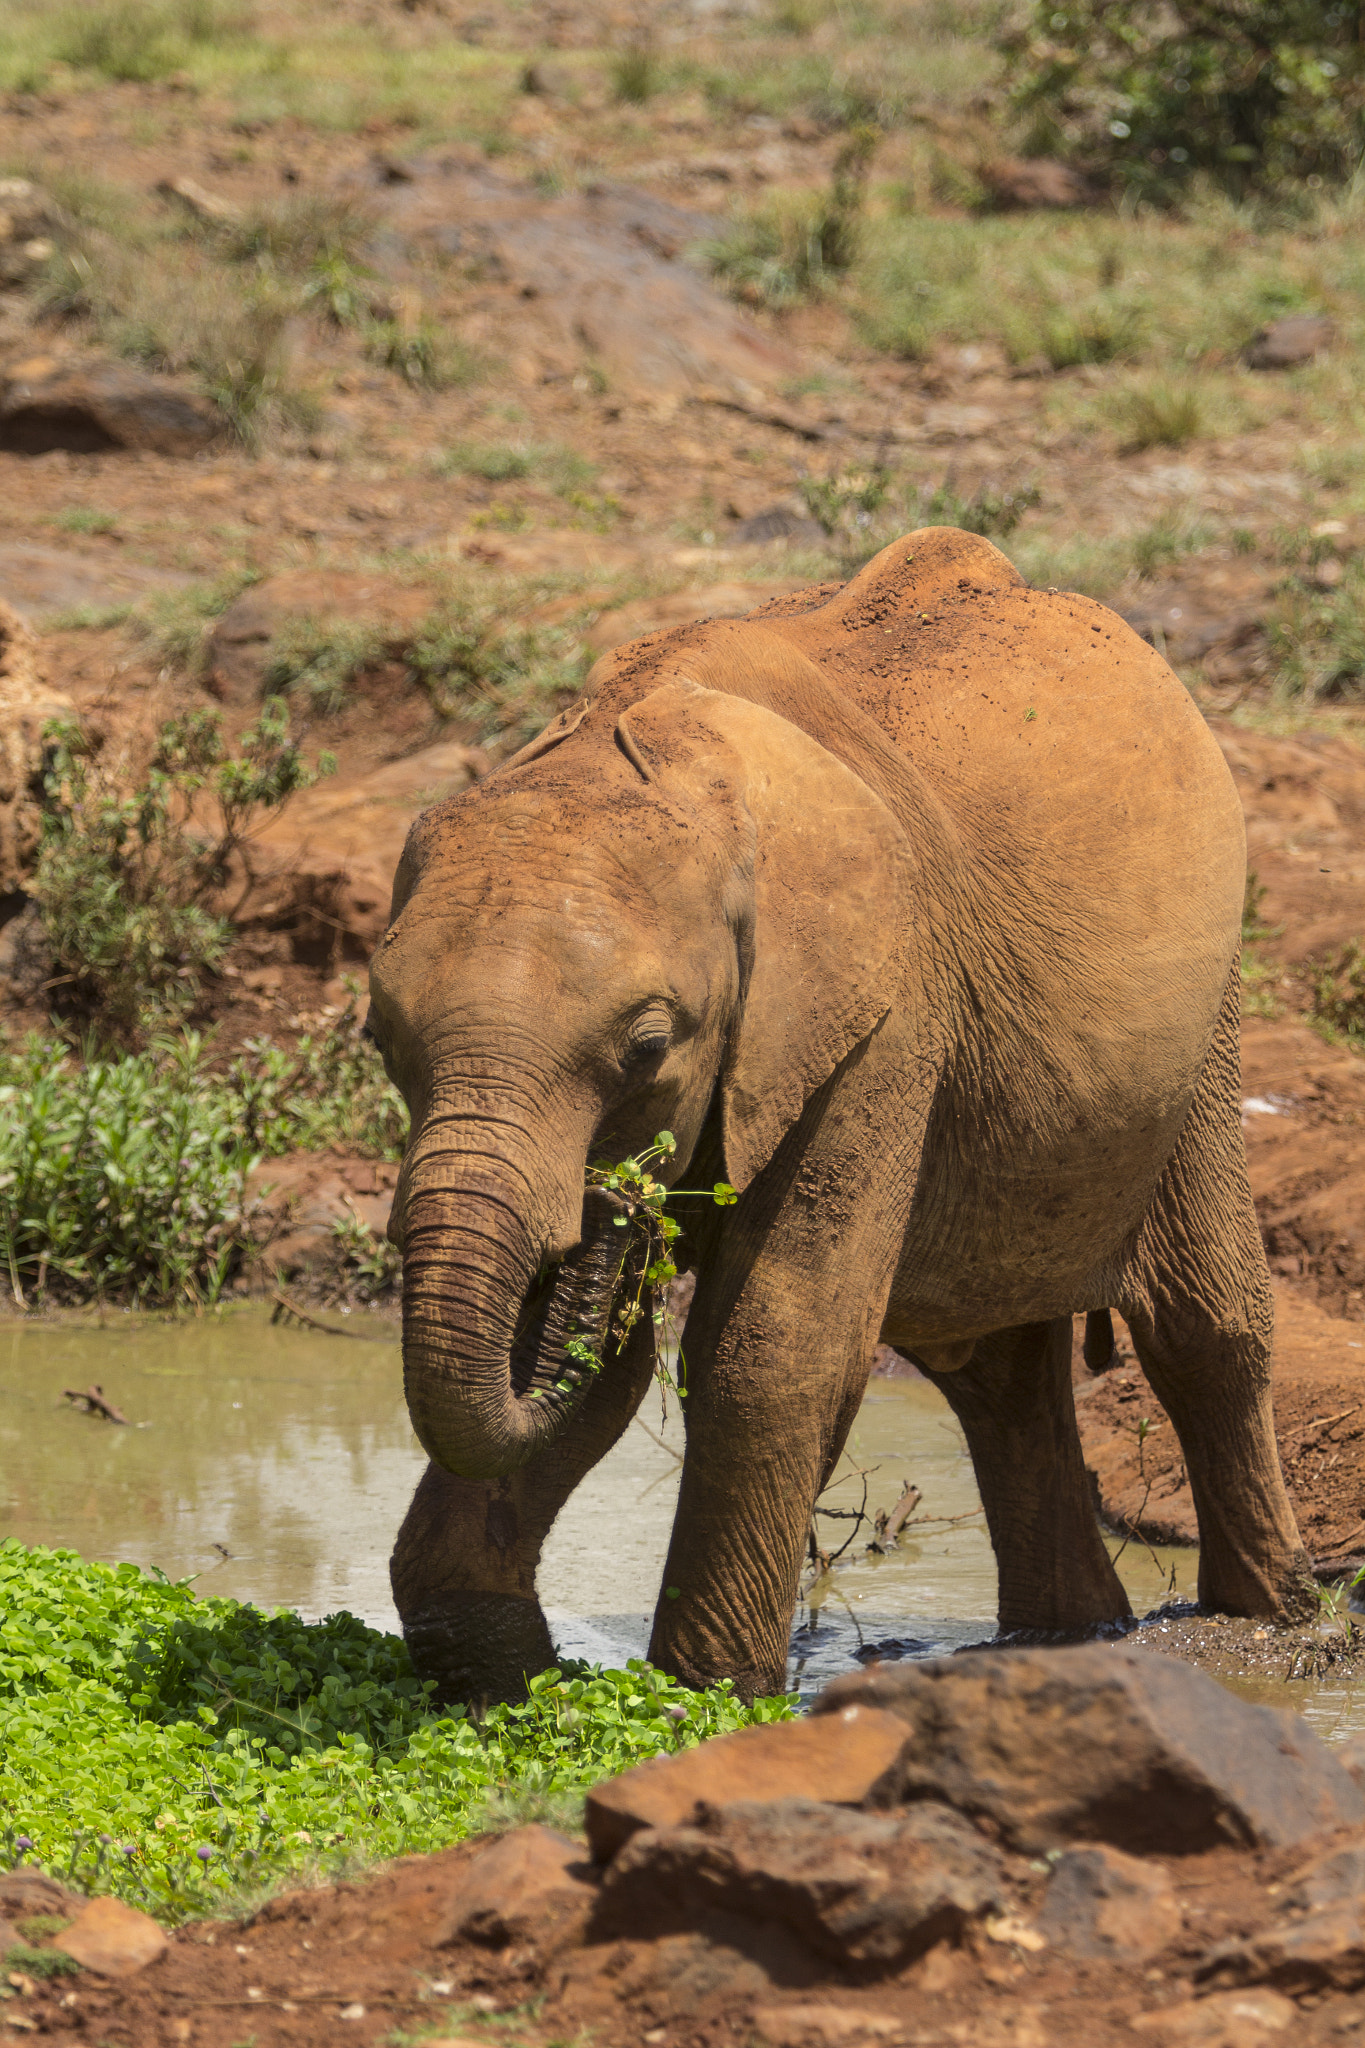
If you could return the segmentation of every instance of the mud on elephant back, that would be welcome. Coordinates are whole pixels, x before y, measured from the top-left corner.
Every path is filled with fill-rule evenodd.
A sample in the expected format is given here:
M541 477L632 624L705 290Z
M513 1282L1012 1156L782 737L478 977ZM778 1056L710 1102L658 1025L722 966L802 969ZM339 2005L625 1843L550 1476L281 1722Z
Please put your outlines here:
M917 1358L965 1429L998 1562L1002 1627L1078 1631L1130 1611L1095 1524L1070 1397L1070 1318L1118 1309L1183 1445L1199 1514L1201 1600L1232 1614L1282 1616L1312 1603L1313 1588L1280 1473L1270 1414L1271 1299L1240 1132L1236 971L1245 862L1241 807L1217 747L1173 672L1118 617L1085 597L1032 591L989 543L951 528L899 539L850 582L782 597L744 619L693 624L621 647L596 665L583 700L484 782L415 821L396 878L392 919L372 965L372 1028L413 1116L391 1227L404 1250L404 1371L412 1422L431 1459L393 1553L394 1595L417 1662L447 1699L514 1696L554 1655L534 1587L539 1548L566 1497L629 1424L653 1365L648 1316L622 1340L611 1316L621 1243L609 1197L584 1194L587 1162L635 1154L664 1126L678 1141L661 1177L686 1188L733 1182L737 1207L679 1202L678 1263L697 1277L685 1331L687 1456L649 1655L664 1670L697 1685L729 1675L744 1696L780 1690L809 1511L842 1449L880 1339ZM570 1337L600 1358L600 1370L565 1376Z

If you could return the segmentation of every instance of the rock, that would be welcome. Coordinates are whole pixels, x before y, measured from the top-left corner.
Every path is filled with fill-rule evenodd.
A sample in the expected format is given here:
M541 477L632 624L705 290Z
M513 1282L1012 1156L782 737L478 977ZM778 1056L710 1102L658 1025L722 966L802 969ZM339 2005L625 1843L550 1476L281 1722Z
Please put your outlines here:
M958 1939L968 1923L1002 1904L1003 1858L971 1826L948 1808L926 1803L898 1816L854 1812L807 1798L704 1807L699 1825L642 1830L620 1851L605 1878L594 1934L684 1931L712 1910L760 1923L777 1920L805 1944L842 1966L873 1974L894 1970L943 1939Z
M41 624L62 613L116 613L152 594L183 588L192 580L187 574L122 559L116 548L107 547L96 553L20 541L0 543L0 595L27 619Z
M1343 1766L1354 1779L1365 1788L1365 1733L1356 1732L1349 1735L1335 1747L1335 1753Z
M1365 1795L1317 1737L1293 1712L1250 1705L1193 1668L1122 1643L986 1652L874 1669L839 1679L814 1703L813 1716L841 1714L851 1705L880 1708L902 1718L913 1734L899 1764L877 1787L877 1802L931 1798L991 1819L1014 1846L1035 1851L1079 1840L1100 1840L1135 1853L1194 1853L1231 1843L1282 1847L1365 1819Z
M418 627L433 612L432 594L383 575L359 575L330 571L300 570L277 575L245 590L218 619L207 645L209 687L220 700L232 706L254 707L267 691L270 666L280 644L292 633L311 625L356 636L372 630L376 663L403 657Z
M1319 314L1293 314L1284 316L1261 329L1243 351L1243 360L1251 369L1270 370L1297 367L1312 361L1330 347L1333 337L1333 324L1327 316Z
M754 396L800 373L801 359L781 338L769 334L718 291L702 269L684 260L686 250L716 235L716 216L671 205L643 191L601 181L561 194L543 195L480 164L447 159L417 183L385 187L386 216L404 242L448 244L451 227L459 228L461 247L522 294L517 333L533 378L587 362L616 395L627 393L660 403L682 399L705 387Z
M1133 2017L1128 2024L1136 2031L1166 2040L1227 2044L1227 2048L1255 2048L1262 2035L1285 2032L1300 2019L1297 2007L1288 1999L1273 1991L1228 1992L1184 2001Z
M391 1162L348 1161L324 1154L296 1153L265 1161L249 1174L246 1191L248 1223L257 1258L271 1271L291 1278L302 1271L327 1272L337 1265L338 1249L334 1226L355 1218L382 1239L387 1225L398 1168Z
M544 1827L535 1824L512 1831L486 1847L465 1866L447 1930L436 1939L439 1947L461 1939L496 1948L528 1942L561 1946L581 1930L595 1902L599 1873L587 1862L580 1845Z
M62 224L61 212L51 197L30 180L17 177L0 178L0 286L12 288L26 285L54 253L54 239Z
M210 192L188 176L160 180L156 188L161 195L176 199L201 223L214 227L234 227L241 223L243 216L240 207L221 196Z
M115 1980L132 1976L158 1960L168 1949L167 1935L153 1918L111 1897L100 1897L89 1901L52 1945L70 1955L85 1968Z
M771 1801L794 1797L860 1805L893 1770L906 1740L904 1724L894 1715L859 1705L836 1716L749 1727L670 1756L652 1759L592 1788L587 1796L585 1826L593 1853L599 1862L609 1861L638 1830L668 1828L695 1821L702 1805L722 1807L733 1801Z
M879 1343L874 1354L871 1372L871 1377L920 1379L924 1376L908 1357L892 1347Z
M1093 182L1075 169L1060 162L1044 158L1008 158L995 160L978 167L978 177L998 210L1072 209L1094 204L1099 196Z
M42 733L48 721L71 711L70 699L47 686L39 665L38 642L30 626L7 604L0 600L0 897L14 894L31 873L40 838L44 747Z
M830 538L818 523L806 513L788 504L779 503L740 521L727 537L730 543L736 545L766 545L779 541L791 546L826 547Z
M780 2048L786 2044L812 2041L838 2043L867 2039L877 2040L902 2035L905 2023L899 2017L858 2007L794 2004L759 2007L753 2013L753 2027L762 2038Z
M84 1897L68 1890L55 1880L33 1866L22 1865L7 1871L0 1871L0 1909L15 1920L37 1915L74 1915L87 1903Z
M762 1925L735 1915L707 1913L697 1928L651 1940L613 1942L610 1952L610 1979L615 1998L633 2003L646 2003L659 2018L683 2017L694 2028L700 2008L722 1999L770 1994L776 1985L786 1989L814 1985L829 1968L802 1946L787 1927L772 1922ZM568 1951L561 1966L563 1983L586 1995L589 2005L599 2002L605 1973L602 1946Z
M1308 1912L1365 1896L1365 1844L1356 1843L1326 1854L1292 1874L1282 1888L1281 1904L1287 1910Z
M1055 1867L1036 1926L1051 1947L1083 1960L1141 1961L1163 1950L1181 1930L1182 1916L1168 1872L1160 1865L1134 1858L1102 1845L1065 1852Z
M1269 1983L1291 1995L1326 1989L1357 1990L1365 1986L1365 1920L1358 1900L1338 1904L1259 1932L1220 1944L1207 1954L1197 1973L1201 1978L1232 1984Z
M6 367L0 382L0 451L33 455L59 449L88 453L138 450L174 456L190 456L205 450L224 431L221 416L201 398L166 377L153 375L127 364L101 360L78 361L36 356Z

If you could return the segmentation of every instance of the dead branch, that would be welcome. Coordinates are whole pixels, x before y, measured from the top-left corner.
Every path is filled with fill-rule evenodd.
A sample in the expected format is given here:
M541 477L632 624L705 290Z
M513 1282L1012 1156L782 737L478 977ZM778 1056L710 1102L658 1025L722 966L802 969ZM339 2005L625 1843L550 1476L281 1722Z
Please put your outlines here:
M73 1403L79 1411L91 1415L97 1415L114 1424L127 1425L128 1418L103 1396L102 1388L98 1385L93 1385L85 1391L64 1389L64 1398Z
M883 1554L893 1547L902 1529L922 1498L922 1491L907 1479L903 1484L902 1494L889 1514L884 1510L879 1510L874 1520L875 1536L867 1547L869 1551Z

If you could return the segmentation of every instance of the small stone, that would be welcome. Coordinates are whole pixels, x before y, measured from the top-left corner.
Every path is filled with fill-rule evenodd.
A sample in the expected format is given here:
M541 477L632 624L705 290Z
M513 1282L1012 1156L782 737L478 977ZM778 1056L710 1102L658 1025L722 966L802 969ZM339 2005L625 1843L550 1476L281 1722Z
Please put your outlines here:
M1003 1905L1003 1866L1000 1854L948 1808L925 1803L897 1816L854 1812L805 1798L704 1807L699 1825L640 1831L619 1853L605 1880L595 1935L667 1933L695 1927L704 1913L720 1912L759 1924L776 1921L790 1930L801 1945L868 1974L898 1968L942 1939L958 1938L970 1922Z
M1282 317L1261 329L1243 351L1243 360L1251 369L1268 370L1297 367L1310 362L1329 348L1333 337L1333 324L1324 314L1294 314Z
M1365 1819L1362 1791L1297 1714L1242 1701L1199 1670L1120 1642L1060 1648L990 1651L875 1669L836 1680L814 1704L813 1720L859 1705L895 1713L912 1732L899 1765L877 1787L876 1804L929 1798L990 1819L1013 1846L1032 1852L1078 1841L1101 1840L1133 1853L1193 1853L1231 1844L1282 1847Z
M152 1917L111 1897L99 1897L86 1904L67 1928L52 1943L84 1967L108 1978L121 1979L135 1974L157 1961L169 1946L165 1932Z
M1298 2011L1292 2001L1273 1991L1255 1990L1217 1994L1185 2001L1136 2016L1130 2022L1132 2029L1175 2042L1184 2040L1227 2043L1229 2048L1253 2048L1260 2035L1284 2032L1298 2019Z
M806 2004L760 2006L753 2014L753 2026L758 2034L774 2045L811 2040L836 2043L867 2039L883 2039L904 2032L904 2022L894 2016L852 2007Z
M749 1727L672 1756L652 1759L592 1789L587 1796L586 1829L594 1856L605 1863L638 1829L675 1827L695 1820L702 1803L718 1807L733 1801L768 1801L802 1797L848 1805L860 1805L894 1766L907 1739L904 1724L894 1715L859 1705L824 1722L810 1719Z
M984 1931L988 1939L1000 1945L1012 1946L1034 1954L1048 1946L1047 1936L1036 1926L1011 1913L987 1919L984 1923Z
M1168 1872L1159 1864L1134 1858L1106 1846L1069 1851L1058 1859L1037 1924L1051 1946L1070 1956L1088 1960L1141 1961L1165 1948L1181 1930L1182 1916Z
M365 2017L366 2009L363 2004L356 2002L342 2007L337 2015L341 2021L351 2022L359 2021Z
M1092 181L1070 166L1047 158L998 159L981 167L979 177L999 210L1068 210L1093 204L1098 194Z
M493 1841L460 1869L455 1900L446 1931L437 1937L438 1947L462 1939L497 1948L558 1937L558 1944L583 1926L595 1902L600 1873L590 1864L578 1844L540 1825L520 1828Z

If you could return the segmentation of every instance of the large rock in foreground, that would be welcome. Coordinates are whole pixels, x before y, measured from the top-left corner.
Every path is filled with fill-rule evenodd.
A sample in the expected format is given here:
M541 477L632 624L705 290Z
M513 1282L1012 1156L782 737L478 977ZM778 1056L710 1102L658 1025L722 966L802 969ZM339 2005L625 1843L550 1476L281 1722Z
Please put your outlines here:
M1123 1643L1032 1650L990 1651L868 1671L835 1681L814 1705L817 1718L856 1706L880 1708L902 1719L912 1733L898 1767L878 1788L878 1803L932 1799L993 1822L1005 1840L1021 1850L1044 1850L1079 1840L1105 1841L1133 1853L1196 1853L1232 1844L1275 1848L1365 1820L1365 1794L1306 1724L1290 1711L1248 1705L1201 1672Z
M641 1831L619 1854L607 1875L599 1914L602 1934L666 1934L685 1930L717 1911L762 1924L775 1921L788 1927L804 1947L864 1975L898 1968L942 1939L959 1939L969 1922L1002 1905L1005 1897L1003 1859L967 1821L945 1807L924 1802L897 1816L861 1813L807 1798L741 1803L705 1810L700 1826Z
M867 1801L898 1761L907 1739L904 1725L895 1715L853 1704L833 1719L792 1721L743 1729L672 1756L653 1758L593 1788L587 1797L585 1826L595 1859L606 1862L639 1830L669 1828L699 1820L703 1807L727 1806L733 1802L772 1801L795 1797L856 1806Z

